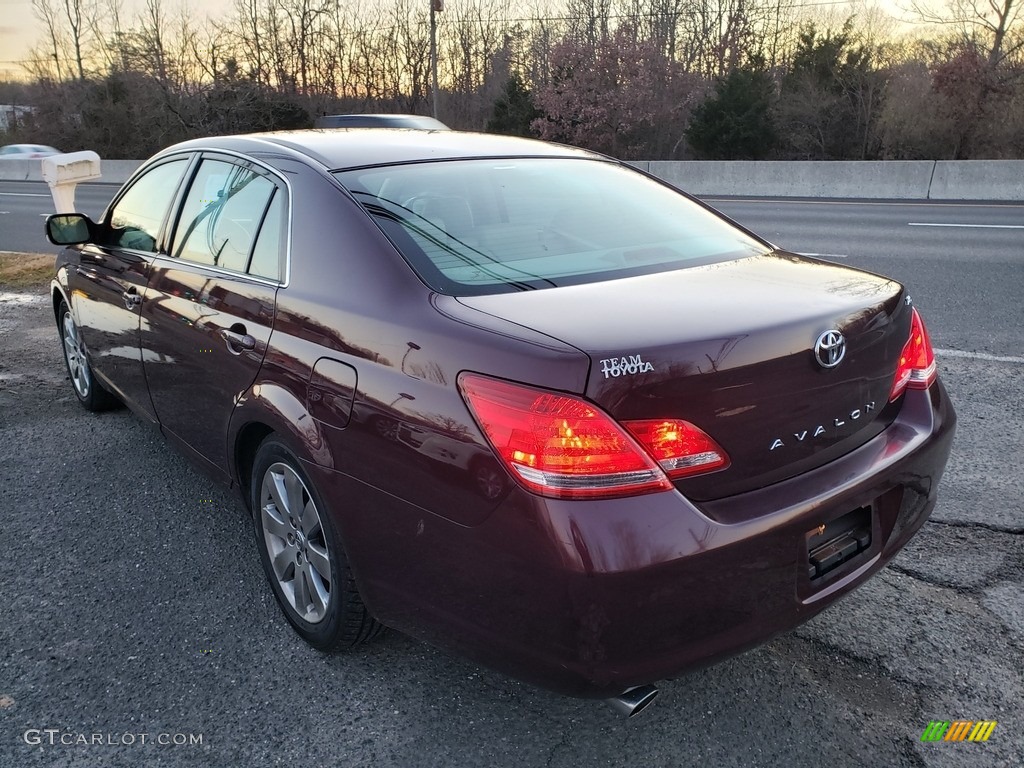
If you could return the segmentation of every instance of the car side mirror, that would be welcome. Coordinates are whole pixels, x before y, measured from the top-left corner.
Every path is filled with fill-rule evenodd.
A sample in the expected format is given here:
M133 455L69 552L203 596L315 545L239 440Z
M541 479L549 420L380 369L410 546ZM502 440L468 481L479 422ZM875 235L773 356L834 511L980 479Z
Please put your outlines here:
M72 245L85 243L91 240L95 227L94 223L86 215L78 213L70 214L55 214L48 216L45 223L46 235L50 242L56 245Z

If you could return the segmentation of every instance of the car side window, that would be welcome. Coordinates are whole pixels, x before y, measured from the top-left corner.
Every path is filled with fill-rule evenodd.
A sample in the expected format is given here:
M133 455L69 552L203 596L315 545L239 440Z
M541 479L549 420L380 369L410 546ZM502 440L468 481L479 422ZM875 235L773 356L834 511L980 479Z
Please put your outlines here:
M220 160L204 159L196 172L185 200L175 236L172 255L181 259L240 272L246 272L258 243L261 226L267 226L268 209L273 207L274 199L282 196L273 181L254 170Z
M187 166L187 158L183 157L157 166L138 178L117 202L112 210L100 244L150 252L155 252L159 232L180 180Z
M284 213L284 194L279 188L273 195L270 201L249 264L248 273L274 280L281 280L282 228Z

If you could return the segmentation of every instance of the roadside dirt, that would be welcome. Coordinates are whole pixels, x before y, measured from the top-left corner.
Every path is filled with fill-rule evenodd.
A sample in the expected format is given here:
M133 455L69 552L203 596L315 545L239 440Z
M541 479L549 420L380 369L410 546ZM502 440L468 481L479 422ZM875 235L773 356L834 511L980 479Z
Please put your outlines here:
M0 255L0 291L44 289L46 284L52 276L54 271L54 256L50 254L26 253L2 251Z

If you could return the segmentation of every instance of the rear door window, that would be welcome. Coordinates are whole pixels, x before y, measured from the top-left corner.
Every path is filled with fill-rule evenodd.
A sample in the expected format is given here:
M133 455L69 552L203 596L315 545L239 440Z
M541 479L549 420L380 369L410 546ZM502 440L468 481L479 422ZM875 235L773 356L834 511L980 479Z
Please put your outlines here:
M284 206L285 195L282 189L276 189L271 199L252 253L248 269L250 274L273 280L281 280L282 256L284 252L284 242L282 237L285 211Z
M207 158L202 161L193 178L179 217L171 255L187 261L242 273L247 272L263 277L279 279L280 246L284 193L271 178L257 169L225 161Z

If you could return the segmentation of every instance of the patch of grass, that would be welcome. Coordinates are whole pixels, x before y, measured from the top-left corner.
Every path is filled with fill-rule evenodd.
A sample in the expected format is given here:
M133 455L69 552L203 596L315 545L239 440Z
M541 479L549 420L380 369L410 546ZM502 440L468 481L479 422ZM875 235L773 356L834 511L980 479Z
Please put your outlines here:
M9 252L0 252L0 289L9 290L27 290L44 288L55 274L54 265L55 259L54 255L31 253Z

